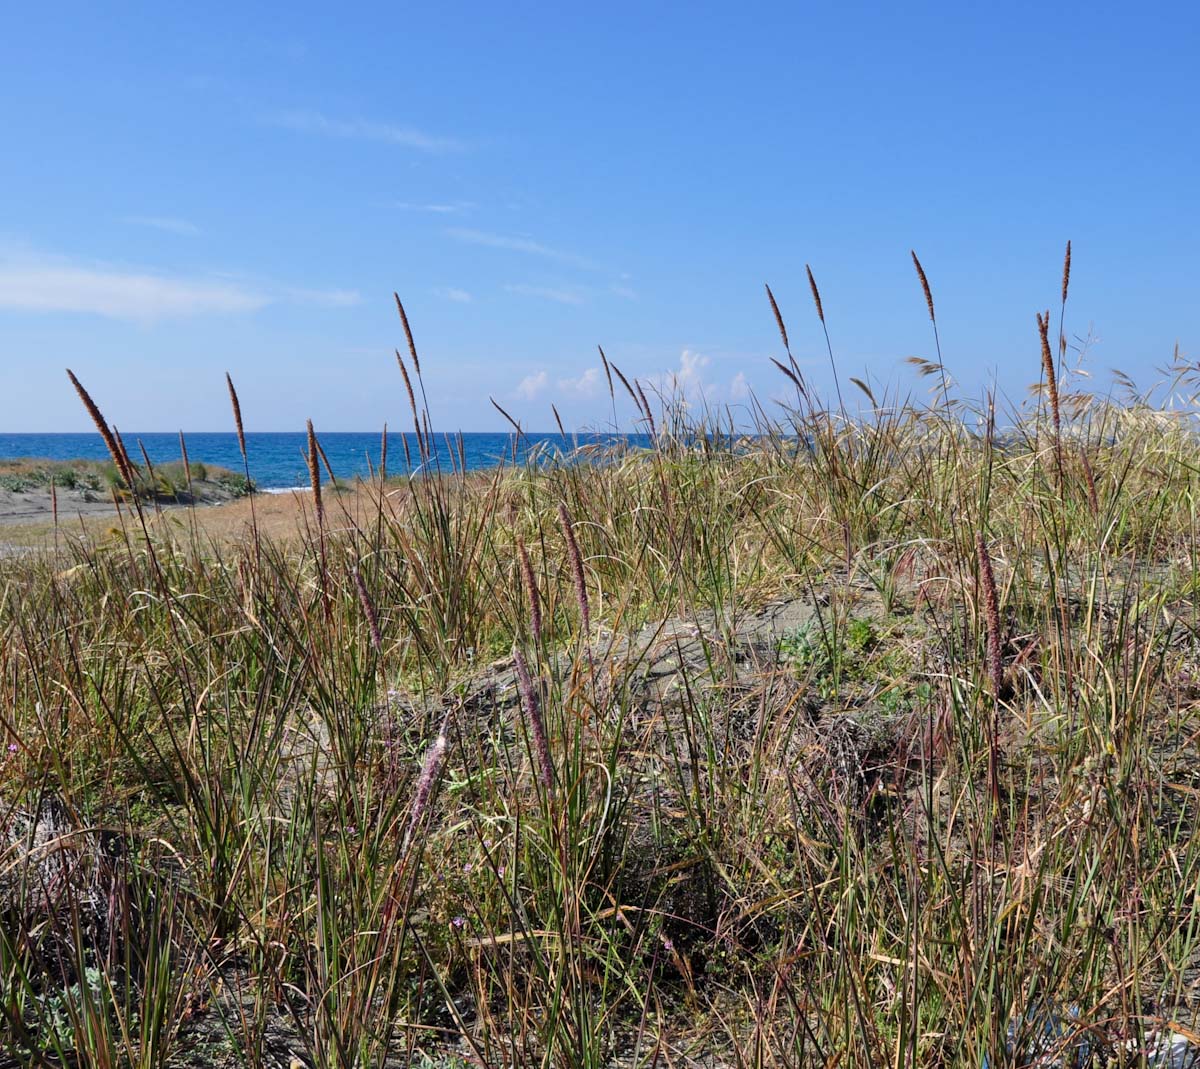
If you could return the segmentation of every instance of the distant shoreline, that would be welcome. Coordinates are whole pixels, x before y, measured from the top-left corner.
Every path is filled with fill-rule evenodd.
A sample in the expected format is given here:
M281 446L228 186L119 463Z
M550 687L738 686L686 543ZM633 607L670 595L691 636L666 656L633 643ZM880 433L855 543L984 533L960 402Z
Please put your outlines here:
M285 490L309 483L307 463L307 435L303 432L246 432L249 475L259 490ZM0 434L0 466L15 461L109 461L108 451L98 434L58 432L45 434ZM464 461L467 470L485 470L512 459L514 435L510 432L463 432L461 445L456 431L446 436L436 431L429 440L441 465L448 470ZM381 432L322 432L318 427L318 438L338 480L349 483L356 478L372 479L384 464ZM246 469L237 435L231 432L195 432L183 435L191 462L241 473ZM642 434L582 433L564 438L560 434L523 432L517 459L524 460L534 450L571 452L576 446L615 442L641 447L650 446L650 439ZM156 467L181 464L182 452L178 433L123 433L124 441L132 459L140 465L142 447ZM385 467L390 475L402 475L420 464L421 447L412 431L390 430Z

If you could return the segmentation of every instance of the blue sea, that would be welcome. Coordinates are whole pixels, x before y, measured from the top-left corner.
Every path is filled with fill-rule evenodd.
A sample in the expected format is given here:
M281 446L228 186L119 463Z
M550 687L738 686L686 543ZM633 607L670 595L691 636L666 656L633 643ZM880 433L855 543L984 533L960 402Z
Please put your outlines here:
M261 490L277 490L310 485L306 462L307 440L306 433L246 433L250 477ZM108 460L108 452L97 433L0 434L0 459L26 458ZM380 470L381 434L373 432L320 433L319 439L337 479L369 478L371 469ZM518 461L524 462L533 451L569 452L577 447L592 444L624 444L634 448L650 446L646 435L582 434L567 437L557 434L523 434L517 452ZM185 434L189 459L242 472L243 464L236 435L231 432L205 432ZM463 454L467 470L487 469L513 458L514 434L477 432L462 434ZM176 433L121 433L132 460L141 464L139 441L154 464L181 460L179 437ZM402 475L407 471L401 434L389 432L387 467L389 475ZM457 435L450 440L437 436L436 465L449 472L458 462ZM414 467L420 462L415 437L411 432L406 437Z

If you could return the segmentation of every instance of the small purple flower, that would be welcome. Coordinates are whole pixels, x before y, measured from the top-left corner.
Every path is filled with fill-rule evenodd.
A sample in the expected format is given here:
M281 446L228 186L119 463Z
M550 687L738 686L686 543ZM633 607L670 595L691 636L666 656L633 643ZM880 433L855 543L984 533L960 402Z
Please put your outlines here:
M500 865L497 869L497 876L502 879L505 875L506 871L506 865Z
M9 744L7 748L9 755L16 755L18 752L18 746L15 742Z
M356 836L358 830L355 825L348 825L344 827L344 831L347 837L352 837Z
M463 873L469 875L473 870L473 865L470 861L463 864L462 869Z
M456 915L451 922L452 926L457 929L462 929L466 923L466 919L461 915Z

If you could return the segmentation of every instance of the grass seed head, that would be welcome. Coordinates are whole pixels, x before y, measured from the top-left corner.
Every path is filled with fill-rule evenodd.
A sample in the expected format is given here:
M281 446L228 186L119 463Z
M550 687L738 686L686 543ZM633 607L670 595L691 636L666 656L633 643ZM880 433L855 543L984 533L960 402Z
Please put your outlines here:
M936 318L933 299L930 285L925 272L914 250L910 250L913 263L919 278L923 293L926 300L929 313L932 321L936 324Z
M806 264L806 271L816 309L820 321L823 325L825 321L821 297L810 266Z

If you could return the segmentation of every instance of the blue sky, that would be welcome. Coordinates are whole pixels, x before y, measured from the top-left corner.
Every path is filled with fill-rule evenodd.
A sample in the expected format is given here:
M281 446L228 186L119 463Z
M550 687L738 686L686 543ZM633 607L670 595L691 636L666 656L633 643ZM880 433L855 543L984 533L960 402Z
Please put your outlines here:
M736 405L782 391L769 357L783 354L762 286L770 282L788 322L794 354L821 391L833 385L803 269L816 272L840 372L924 393L903 358L933 355L929 322L908 254L915 247L933 284L947 367L968 394L994 378L1013 401L1038 377L1036 310L1057 306L1064 241L1075 247L1068 334L1093 337L1085 365L1101 389L1116 366L1148 387L1176 345L1200 358L1198 145L1200 10L1194 5L935 5L287 5L63 5L9 9L0 41L0 363L0 431L87 430L62 368L72 366L116 425L131 430L222 429L230 425L223 372L232 371L252 430L355 430L407 426L407 404L391 350L404 344L390 294L402 294L416 335L435 423L448 429L500 429L491 396L533 429L550 429L552 400L572 426L598 425L609 413L595 345L630 375Z

